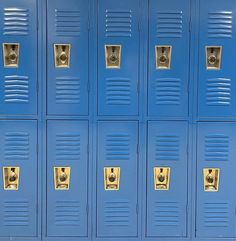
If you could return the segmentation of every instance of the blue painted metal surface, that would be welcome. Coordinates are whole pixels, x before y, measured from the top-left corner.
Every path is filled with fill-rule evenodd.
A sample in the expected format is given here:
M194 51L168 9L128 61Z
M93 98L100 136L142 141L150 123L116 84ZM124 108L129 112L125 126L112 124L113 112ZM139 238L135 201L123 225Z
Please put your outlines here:
M0 241L200 241L236 241L235 214L234 170L236 117L235 112L234 53L235 11L236 5L234 1L186 0L171 1L151 0L122 0L118 1L98 0L20 0L0 0L0 44L19 44L19 67L4 67L4 50L0 50L0 197ZM20 166L19 191L4 190L3 168L7 166ZM203 168L220 168L218 192L204 192ZM120 167L120 190L105 190L104 179L104 167ZM55 190L54 167L71 167L70 185L68 190ZM206 69L206 46L223 47L220 70ZM70 45L70 65L65 68L55 68L54 44ZM154 190L154 167L170 167L169 190ZM172 47L170 69L156 69L156 49L158 45ZM121 47L120 68L106 68L106 45L117 45Z

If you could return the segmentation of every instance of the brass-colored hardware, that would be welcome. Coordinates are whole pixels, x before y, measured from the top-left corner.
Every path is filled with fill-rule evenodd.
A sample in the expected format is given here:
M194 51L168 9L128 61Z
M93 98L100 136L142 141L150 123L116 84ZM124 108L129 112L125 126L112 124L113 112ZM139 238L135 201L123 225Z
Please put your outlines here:
M19 65L19 50L20 46L19 43L3 43L3 53L4 67L8 67L17 68Z
M154 189L157 190L169 190L170 176L170 168L168 167L154 167Z
M206 68L209 70L219 70L221 67L222 49L222 46L206 46Z
M10 190L17 191L19 188L19 183L20 167L3 167L3 174L4 186L4 190Z
M120 174L120 167L105 167L104 170L104 182L105 190L119 190Z
M105 54L106 68L120 68L121 62L121 45L105 45Z
M172 46L166 45L157 45L156 47L155 45L156 59L156 69L170 69L171 63Z
M205 168L203 169L204 183L204 191L209 192L217 192L219 187L219 181L220 169L218 168Z
M70 182L70 167L54 167L54 180L55 190L69 190Z
M71 45L69 44L54 44L54 51L55 67L58 68L69 68L70 66L70 55Z

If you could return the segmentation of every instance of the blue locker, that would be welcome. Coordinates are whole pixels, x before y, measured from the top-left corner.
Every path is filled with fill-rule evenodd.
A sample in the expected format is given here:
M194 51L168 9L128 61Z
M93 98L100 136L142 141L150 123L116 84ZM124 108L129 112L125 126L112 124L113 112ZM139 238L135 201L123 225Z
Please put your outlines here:
M88 218L87 216L88 194L88 125L87 121L72 121L68 120L62 121L50 120L47 124L47 237L85 237L89 234L87 232ZM70 172L69 185L68 189L56 189L55 184L55 179L54 168L57 167L59 168L64 167L70 167Z
M147 201L146 222L146 236L151 237L186 237L187 233L187 213L188 199L187 182L188 160L187 154L188 132L188 124L185 122L151 121L148 125L147 160ZM154 185L154 167L163 167L170 168L169 183L169 190L155 190Z
M220 123L203 123L198 124L197 158L197 201L196 224L196 233L197 237L212 238L231 238L236 237L235 220L235 210L236 196L232 186L235 181L235 170L236 166L235 159L236 152L235 149L236 141L235 134L236 124L224 122ZM205 191L204 187L203 168L219 168L218 191Z
M0 231L0 238L5 236L6 240L10 237L34 237L38 235L37 226L37 222L38 218L37 213L38 208L37 181L37 121L30 121L11 120L5 121L1 120L0 123L1 128L0 131L0 155L1 163L0 168L1 172L0 185ZM5 186L5 173L3 169L7 167L19 167L19 172L17 178L19 180L17 189L11 188L11 185ZM15 185L14 182L11 184Z
M163 116L188 117L188 92L189 72L190 34L189 30L190 24L190 0L172 1L150 0L149 3L149 36L148 59L148 114L151 116ZM161 50L157 55L157 48ZM170 47L169 51L163 49ZM158 63L158 59L163 61L159 62ZM166 66L164 63L166 60Z
M232 20L236 17L235 8L235 1L231 0L224 2L217 0L213 2L208 0L200 1L199 18L199 22L200 26L199 31L199 56L198 79L198 115L201 117L229 117L236 116L236 98L234 94L236 90L236 84L234 80L234 67L233 54L236 50L234 42L235 22ZM219 68L207 69L206 64L206 46L216 46L221 47L221 59Z
M37 37L37 1L35 0L30 1L26 0L19 1L13 0L2 0L0 3L0 38L1 46L0 57L1 61L0 72L0 76L1 80L0 85L0 114L5 115L33 115L37 114Z
M47 68L47 113L50 115L87 115L88 111L89 69L88 71L89 53L89 1L75 0L70 0L66 1L60 0L47 0L47 14L48 18L47 25ZM63 50L58 50L59 52L58 57L61 57L62 62L68 60L68 64L66 64L59 66L56 65L56 56L55 45L68 45L69 51L63 54Z
M136 0L131 0L127 1L123 0L118 1L100 0L98 3L98 61L98 111L99 115L138 115L138 93L140 76L139 71L140 34L139 30L140 18L140 3ZM113 66L113 69L106 65L106 46L119 46L120 48L119 66Z
M137 154L138 138L138 123L135 121L101 121L98 123L97 142L97 146L98 150L97 155L97 221L97 236L105 238L106 237L136 237L138 232L137 230L138 186L138 158ZM104 169L107 167L113 167L120 168L120 181L118 190L105 190Z

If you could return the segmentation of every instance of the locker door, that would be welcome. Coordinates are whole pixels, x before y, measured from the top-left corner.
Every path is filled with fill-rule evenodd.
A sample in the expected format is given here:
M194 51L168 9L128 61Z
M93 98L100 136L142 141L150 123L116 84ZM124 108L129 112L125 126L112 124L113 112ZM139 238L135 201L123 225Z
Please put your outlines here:
M20 114L25 115L30 115L37 114L37 34L37 1L35 0L30 1L26 0L19 1L13 0L0 0L0 41L1 45L0 56L1 63L0 68L0 114L5 115L16 115Z
M47 112L51 115L88 115L88 80L89 76L88 71L88 54L89 32L88 28L89 22L89 1L77 0L48 0L47 11L48 16L47 29L47 50L48 48L47 61L48 70L47 77Z
M161 237L186 237L187 209L187 165L188 167L187 158L187 150L188 128L187 123L183 122L161 122L154 121L149 122L148 129L147 180L147 208L146 221L147 219L146 235L150 237L160 236ZM160 180L161 176L160 172L156 175L154 175L154 168L163 169L164 179ZM165 175L165 169L169 167L169 173Z
M199 18L200 18L199 25L199 68L198 79L199 83L198 92L198 115L204 117L209 116L236 116L236 96L233 94L236 90L236 84L234 80L234 71L235 67L234 54L236 50L234 33L236 29L234 20L236 16L235 7L235 0L229 0L225 2L218 0L214 1L204 0L200 1ZM206 54L207 50L208 47L208 54Z
M188 92L189 70L189 44L190 38L189 34L190 20L190 0L184 0L179 1L169 0L165 1L157 0L149 0L149 49L148 96L148 114L152 116L171 116L186 117L188 114Z
M99 122L98 127L98 132L97 177L97 237L132 237L137 236L137 183L137 164L138 124L134 121L105 121L103 122ZM113 167L117 183L111 181L110 183L106 181L110 181L105 178L105 172L104 168L107 168L108 173ZM116 168L120 169L119 173L116 173ZM118 187L111 186L118 183Z
M138 93L139 71L139 40L140 36L139 31L139 12L140 10L139 1L135 0L122 0L118 1L100 0L98 4L98 111L100 115L138 115Z
M198 126L197 159L197 220L196 233L198 237L210 237L217 238L236 237L235 226L235 212L236 198L234 190L232 188L236 182L235 173L236 164L235 161L236 150L235 152L236 139L235 137L236 123L200 123ZM219 169L219 174L217 183L211 182L215 187L210 187L206 181L207 176L203 177L203 171L204 167L206 170Z
M47 138L47 187L47 236L74 236L87 236L87 215L88 169L88 156L87 152L88 140L88 123L85 121L48 121Z
M36 148L37 144L37 125L36 121L9 121L0 121L0 160L1 158L0 171L1 175L0 180L0 231L0 237L17 237L21 236L28 237L33 237L37 236L37 176L37 152Z

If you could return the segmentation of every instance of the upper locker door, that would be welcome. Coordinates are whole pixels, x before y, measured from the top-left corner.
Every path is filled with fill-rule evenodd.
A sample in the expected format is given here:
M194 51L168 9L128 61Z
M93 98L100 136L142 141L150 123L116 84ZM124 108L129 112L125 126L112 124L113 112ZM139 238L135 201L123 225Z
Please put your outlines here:
M47 184L47 237L84 237L88 235L87 227L88 217L87 211L88 197L88 125L87 121L48 121L47 128Z
M138 159L137 155L138 141L138 123L134 121L104 121L98 123L98 136L97 175L97 237L136 237L138 232L137 228L138 188Z
M199 19L199 52L198 95L198 115L201 117L209 117L214 116L218 117L225 116L229 117L236 116L236 95L234 94L236 91L236 83L234 79L235 63L234 59L236 50L235 40L236 22L235 24L236 13L235 0L230 0L222 2L221 0L212 1L208 0L200 0Z
M136 0L122 0L118 1L100 0L98 2L98 109L99 115L138 115L138 97L139 75L139 45L140 47L139 20L140 2Z
M149 64L148 75L148 114L152 116L166 116L187 117L188 113L188 92L189 70L189 48L190 36L189 32L190 24L190 0L184 0L177 1L173 0L168 0L164 1L160 0L149 0L149 55L148 60Z
M37 125L36 121L9 121L0 121L0 170L1 174L0 181L0 231L0 240L3 236L6 238L1 240L8 240L12 237L26 237L35 237L39 235L37 231L38 217L39 214L37 210L38 206L37 197L38 190L37 185L37 180L38 176L37 169Z
M236 154L235 145L236 147L236 139L235 135L236 127L236 123L199 123L198 128L197 155L197 204L196 233L197 237L212 238L225 238L236 237L236 219L235 215L236 205L236 197L234 187L236 180L235 172L236 166L235 158Z
M146 236L151 237L186 237L187 231L187 200L188 196L187 185L187 172L188 168L187 155L188 127L187 122L158 122L155 121L149 122L148 129L147 180L147 193Z
M77 0L48 0L47 7L48 20L47 25L47 50L48 48L47 61L48 70L47 75L47 113L50 115L88 115L88 80L89 76L88 65L89 25L89 1Z
M30 1L26 0L19 1L15 0L0 0L0 40L1 46L0 57L1 61L0 70L0 114L5 115L32 115L37 114L37 55L38 57L37 48L37 1L35 0Z

